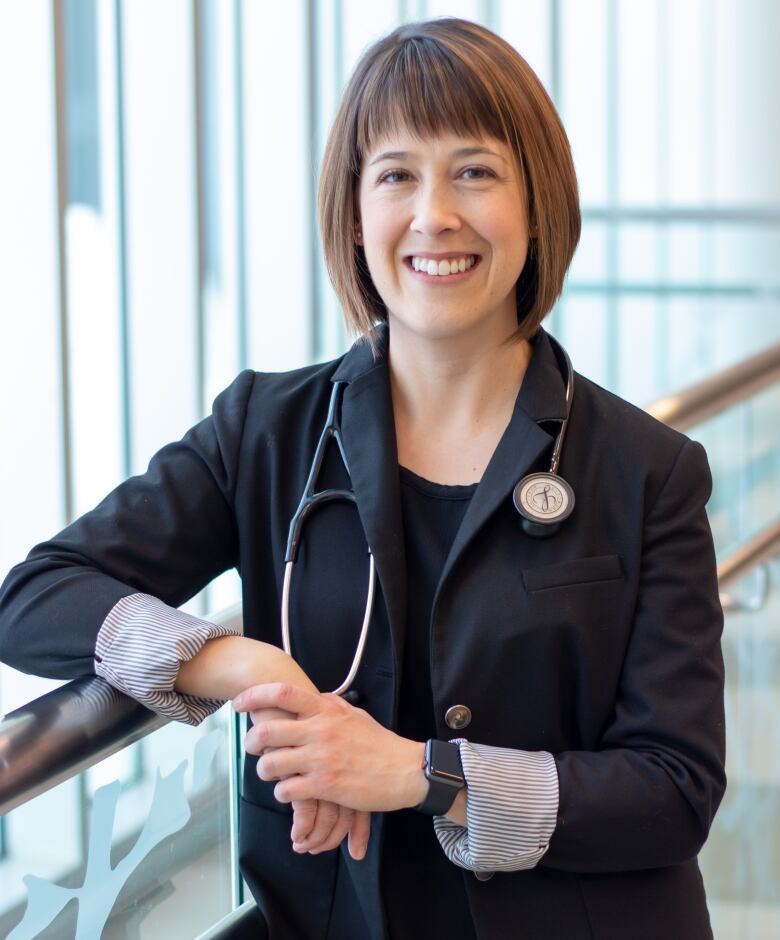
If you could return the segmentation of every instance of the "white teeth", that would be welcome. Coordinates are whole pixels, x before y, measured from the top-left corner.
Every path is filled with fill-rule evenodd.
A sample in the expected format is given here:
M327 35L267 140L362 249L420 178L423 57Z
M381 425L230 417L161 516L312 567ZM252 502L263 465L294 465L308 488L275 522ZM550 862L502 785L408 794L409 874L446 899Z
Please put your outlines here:
M432 259L421 258L417 256L413 256L412 261L412 265L415 270L424 272L431 276L444 276L465 271L472 267L476 261L476 256L464 256L458 259L444 260L437 262Z

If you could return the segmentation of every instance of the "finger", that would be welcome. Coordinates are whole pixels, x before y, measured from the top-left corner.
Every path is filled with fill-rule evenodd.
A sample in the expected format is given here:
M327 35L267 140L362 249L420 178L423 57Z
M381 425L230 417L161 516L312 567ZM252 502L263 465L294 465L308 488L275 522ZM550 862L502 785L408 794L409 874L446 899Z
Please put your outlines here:
M244 747L249 754L261 755L266 748L293 747L306 743L307 730L304 724L297 719L287 720L276 719L269 721L263 721L253 725L247 732L244 739Z
M349 852L353 859L360 860L365 857L368 841L370 836L371 820L371 816L370 812L364 811L357 811L349 832L348 844Z
M266 781L278 780L282 778L306 772L308 768L307 755L304 747L291 747L275 749L270 752L264 752L262 757L258 757L256 771L259 778Z
M297 851L309 851L313 849L321 848L326 841L331 835L340 817L340 809L338 805L328 801L318 800L317 805L316 819L311 831L305 838L293 840L293 848Z
M316 820L319 801L313 800L297 800L292 802L293 810L293 822L291 832L291 839L294 843L303 841L310 833L314 826Z
M298 715L306 716L322 709L319 694L292 685L288 683L265 683L248 688L242 692L231 701L236 712L244 712L264 708L280 708Z
M274 788L274 796L277 801L283 803L291 803L298 800L316 799L318 798L313 781L308 776L300 775L296 775L287 779L279 781Z
M295 720L296 716L289 712L276 708L269 708L265 709L257 709L249 712L249 716L253 724L262 723L260 722L278 719Z
M306 840L302 846L303 851L307 851L311 854L317 854L335 849L342 843L349 831L354 819L355 811L336 804L329 804L335 806L337 813L334 824L330 832L316 845L313 840Z

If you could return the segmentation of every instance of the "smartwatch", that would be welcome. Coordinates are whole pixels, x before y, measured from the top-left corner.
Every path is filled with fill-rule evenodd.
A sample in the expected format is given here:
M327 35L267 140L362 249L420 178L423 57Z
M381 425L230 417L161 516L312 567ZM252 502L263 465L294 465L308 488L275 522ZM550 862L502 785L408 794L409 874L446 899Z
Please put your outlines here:
M424 773L429 783L429 790L424 800L414 808L420 812L431 815L444 815L451 807L459 791L467 785L463 774L458 744L434 739L428 739L425 746Z

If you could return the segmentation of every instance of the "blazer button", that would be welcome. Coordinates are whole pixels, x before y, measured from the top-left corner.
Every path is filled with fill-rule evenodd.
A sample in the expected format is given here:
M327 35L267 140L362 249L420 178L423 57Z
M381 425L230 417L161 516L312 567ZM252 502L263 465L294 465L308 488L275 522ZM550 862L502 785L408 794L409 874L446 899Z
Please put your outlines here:
M467 727L470 723L472 718L472 714L469 708L461 704L449 707L445 714L445 721L447 726L451 729L456 730L460 730Z
M493 871L473 871L474 875L477 880L484 882L490 880L494 876L495 872Z

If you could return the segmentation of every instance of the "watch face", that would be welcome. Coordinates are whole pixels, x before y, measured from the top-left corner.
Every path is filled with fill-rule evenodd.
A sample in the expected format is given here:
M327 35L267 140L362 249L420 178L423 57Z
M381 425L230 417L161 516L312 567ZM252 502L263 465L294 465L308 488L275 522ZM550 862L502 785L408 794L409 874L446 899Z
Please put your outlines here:
M464 785L464 779L458 745L443 741L431 740L430 745L430 753L428 765L429 773L440 779L444 779L460 785Z

